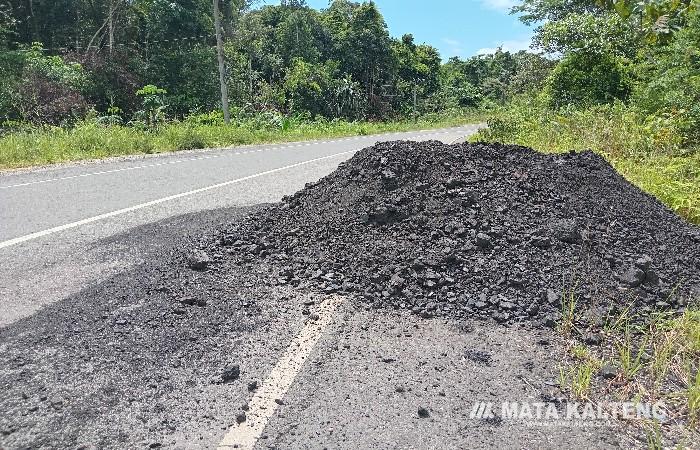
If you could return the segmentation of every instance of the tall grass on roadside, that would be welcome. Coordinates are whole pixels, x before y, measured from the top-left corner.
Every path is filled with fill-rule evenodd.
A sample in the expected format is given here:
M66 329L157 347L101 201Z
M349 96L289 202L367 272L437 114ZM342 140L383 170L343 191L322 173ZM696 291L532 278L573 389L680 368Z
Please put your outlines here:
M203 148L211 148L250 144L280 142L357 135L364 135L395 131L403 131L461 125L480 119L477 113L466 111L457 111L449 114L425 116L416 121L411 120L391 122L351 122L339 120L297 120L286 118L267 121L248 119L229 125L195 119L161 124L151 128L144 127L100 124L93 121L85 121L71 128L50 127L27 131L11 132L0 137L0 169L23 167L69 161L101 158L113 156L155 153Z

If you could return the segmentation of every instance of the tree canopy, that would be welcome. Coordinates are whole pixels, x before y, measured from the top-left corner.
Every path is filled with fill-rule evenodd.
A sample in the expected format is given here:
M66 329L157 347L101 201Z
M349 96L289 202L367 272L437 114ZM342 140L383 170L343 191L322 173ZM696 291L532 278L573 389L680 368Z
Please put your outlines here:
M252 0L218 0L225 37L226 78L234 109L251 113L265 111L349 119L383 119L460 107L474 107L485 101L503 102L511 95L539 86L551 65L546 58L523 52L503 52L444 63L436 47L416 42L412 34L393 38L376 3L333 0L324 10L316 10L299 0L258 7ZM0 85L0 119L27 120L34 123L69 123L92 109L99 115L117 109L127 119L144 110L143 98L135 93L144 86L152 85L167 91L165 112L173 118L214 110L220 103L211 0L110 0L99 2L80 0L14 0L0 11L0 61L6 61L4 82ZM82 83L69 82L58 73L80 73ZM62 96L71 99L76 105L58 105ZM30 115L27 104L37 109ZM52 72L39 68L53 66Z

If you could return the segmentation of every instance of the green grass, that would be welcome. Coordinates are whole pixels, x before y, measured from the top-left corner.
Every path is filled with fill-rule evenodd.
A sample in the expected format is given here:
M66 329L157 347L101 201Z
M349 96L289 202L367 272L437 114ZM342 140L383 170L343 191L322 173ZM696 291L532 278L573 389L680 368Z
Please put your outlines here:
M561 316L558 324L558 328L566 337L570 336L575 326L576 312L577 299L576 295L577 283L574 283L570 286L563 290L561 302Z
M661 155L651 155L641 158L630 158L618 157L609 159L613 166L628 180L643 190L651 194L692 223L700 224L700 152L694 154L673 156Z
M586 347L579 343L572 343L568 350L572 360L570 364L561 365L559 368L559 384L562 391L571 393L574 398L581 400L587 400L591 391L593 379L600 369L602 362L592 355L591 351Z
M73 128L48 128L10 133L0 137L0 169L6 169L115 156L166 152L201 148L224 147L251 144L296 141L326 138L455 126L477 121L482 118L476 113L461 112L452 114L422 118L416 121L378 122L315 121L308 122L286 121L278 126L261 125L254 123L241 123L233 125L202 124L185 121L167 123L150 130L118 125L103 125L88 121L80 123Z
M601 346L588 346L573 337L563 335L567 343L567 357L559 367L559 382L561 389L576 399L585 400L592 398L625 401L654 403L661 401L671 420L667 423L685 426L683 433L692 439L700 429L700 306L694 303L681 312L656 312L635 317L626 309L613 316L608 317L608 325L600 328L596 325L587 325L593 330L599 329L604 338ZM645 428L651 448L658 448L663 438L662 431L677 433L665 426L659 427L659 423L639 423ZM603 362L620 368L622 376L609 381L596 376Z

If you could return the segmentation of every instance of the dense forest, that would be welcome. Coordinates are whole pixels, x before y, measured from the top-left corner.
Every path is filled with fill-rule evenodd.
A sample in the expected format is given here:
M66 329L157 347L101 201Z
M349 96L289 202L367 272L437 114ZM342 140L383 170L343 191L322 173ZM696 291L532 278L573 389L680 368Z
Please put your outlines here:
M233 111L238 115L264 111L313 117L378 120L404 117L458 107L476 107L484 101L504 101L508 96L540 87L551 64L547 59L525 51L514 54L504 52L462 60L454 59L444 64L438 51L431 45L416 43L410 34L392 39L378 7L373 2L357 3L344 0L334 0L321 12L308 7L303 0L284 0L281 5L258 7L244 0L219 0L225 43L226 77ZM212 0L102 0L17 0L5 5L1 12L0 47L2 82L0 89L0 118L37 124L67 125L95 113L107 121L150 121L208 113L220 108L219 85Z
M700 141L700 13L697 0L525 0L512 10L526 24L538 24L534 38L533 47L550 55L557 55L557 64L548 76L545 88L534 100L551 111L563 111L589 108L599 105L616 105L613 115L620 116L624 111L659 132L657 145L666 148L694 145Z

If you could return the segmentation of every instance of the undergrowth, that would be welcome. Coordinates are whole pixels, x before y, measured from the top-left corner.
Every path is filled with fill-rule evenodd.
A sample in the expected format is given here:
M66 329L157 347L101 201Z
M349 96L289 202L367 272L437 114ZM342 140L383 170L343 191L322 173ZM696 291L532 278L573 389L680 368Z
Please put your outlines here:
M559 331L566 340L568 357L559 367L559 387L574 399L642 403L663 403L668 420L661 424L652 421L640 422L640 426L645 432L649 448L660 448L663 434L677 442L697 437L700 430L700 304L695 303L679 312L657 312L642 316L634 316L629 307L607 315L603 327L579 320L572 326L568 311L561 316ZM587 344L583 338L592 333L600 336L600 342ZM564 334L566 329L576 329L577 334ZM603 366L609 367L605 377L600 373ZM579 310L576 315L582 317Z
M4 169L115 156L167 152L171 151L221 147L249 144L281 142L358 135L365 135L395 131L404 131L462 125L477 121L482 117L476 112L461 111L448 114L425 116L416 121L410 120L391 122L350 122L338 120L297 120L286 118L282 120L246 120L229 125L196 117L179 122L162 123L151 127L106 124L88 120L69 128L51 127L7 133L0 137L0 169Z

